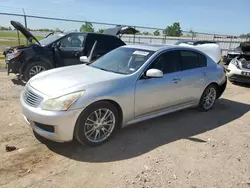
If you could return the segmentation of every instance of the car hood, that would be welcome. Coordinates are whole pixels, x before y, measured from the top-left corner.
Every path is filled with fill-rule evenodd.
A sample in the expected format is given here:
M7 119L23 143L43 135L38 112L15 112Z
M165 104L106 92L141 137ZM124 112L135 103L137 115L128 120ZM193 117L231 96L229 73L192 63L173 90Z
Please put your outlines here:
M87 89L87 87L93 84L98 83L104 82L115 79L120 78L125 76L120 74L105 71L95 68L89 66L84 64L85 65L78 65L52 69L38 74L30 79L28 83L31 87L48 96L53 97L61 96L68 93L83 89Z
M39 44L40 44L39 42L35 37L35 36L30 33L20 22L14 21L10 21L11 25L16 29L22 33L27 39L29 42L32 38L33 39Z

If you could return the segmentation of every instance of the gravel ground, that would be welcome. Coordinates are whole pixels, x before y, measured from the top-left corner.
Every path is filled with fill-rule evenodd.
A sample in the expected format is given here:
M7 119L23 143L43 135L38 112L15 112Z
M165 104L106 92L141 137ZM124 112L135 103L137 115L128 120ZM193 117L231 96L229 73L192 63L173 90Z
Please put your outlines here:
M1 108L0 119L0 187L26 187L30 188L59 187L68 188L73 187L98 188L102 187L107 188L157 187L186 188L250 188L250 87L246 86L229 84L222 98L218 100L213 110L203 113L194 109L190 109L167 115L134 125L121 130L108 142L98 147L90 148L81 146L75 142L62 144L53 143L34 135L30 128L24 123L19 106L19 96L22 86L17 82L13 83L5 72L0 72L0 104ZM6 145L16 146L17 150L10 152L5 151Z

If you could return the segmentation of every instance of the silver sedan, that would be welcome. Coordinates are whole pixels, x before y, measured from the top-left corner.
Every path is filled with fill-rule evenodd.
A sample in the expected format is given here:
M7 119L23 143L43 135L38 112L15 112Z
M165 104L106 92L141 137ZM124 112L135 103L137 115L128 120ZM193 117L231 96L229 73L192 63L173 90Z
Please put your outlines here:
M226 87L227 80L225 71L223 67L217 64L207 55L200 50L187 47L178 46L154 45L127 45L116 49L98 59L92 63L54 69L43 72L31 78L25 87L21 95L21 105L22 113L26 121L32 128L34 132L48 139L59 142L71 141L75 137L80 143L92 146L100 144L106 141L119 129L124 126L186 108L197 107L204 112L211 109L216 101L222 94Z

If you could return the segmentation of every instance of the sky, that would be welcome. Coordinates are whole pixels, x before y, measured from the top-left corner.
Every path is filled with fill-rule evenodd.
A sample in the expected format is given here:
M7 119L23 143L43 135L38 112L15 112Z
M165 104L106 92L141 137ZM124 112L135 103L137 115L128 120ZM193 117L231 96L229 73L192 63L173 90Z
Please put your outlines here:
M250 33L250 0L239 0L235 1L231 0L21 0L3 0L0 5L0 12L21 13L23 8L27 14L31 15L46 16L71 19L86 20L95 22L99 22L149 27L158 28L165 28L175 22L180 22L182 30L200 32L211 33L234 35L239 35L245 33ZM28 18L28 28L50 28L52 29L59 28L67 31L79 29L82 23L76 23L60 21L43 20L34 18ZM0 26L9 26L10 20L17 20L24 24L24 19L21 17L8 16L0 15ZM95 29L111 27L107 26L94 24ZM144 30L146 31L153 32L153 30Z

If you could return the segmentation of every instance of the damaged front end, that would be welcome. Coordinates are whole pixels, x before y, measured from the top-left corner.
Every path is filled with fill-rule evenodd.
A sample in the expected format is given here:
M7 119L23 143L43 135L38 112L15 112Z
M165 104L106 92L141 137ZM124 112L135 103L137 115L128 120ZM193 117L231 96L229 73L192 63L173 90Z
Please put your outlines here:
M5 62L7 67L7 71L8 75L11 73L19 74L18 73L20 72L21 64L20 56L22 52L16 49L14 49L5 54Z

